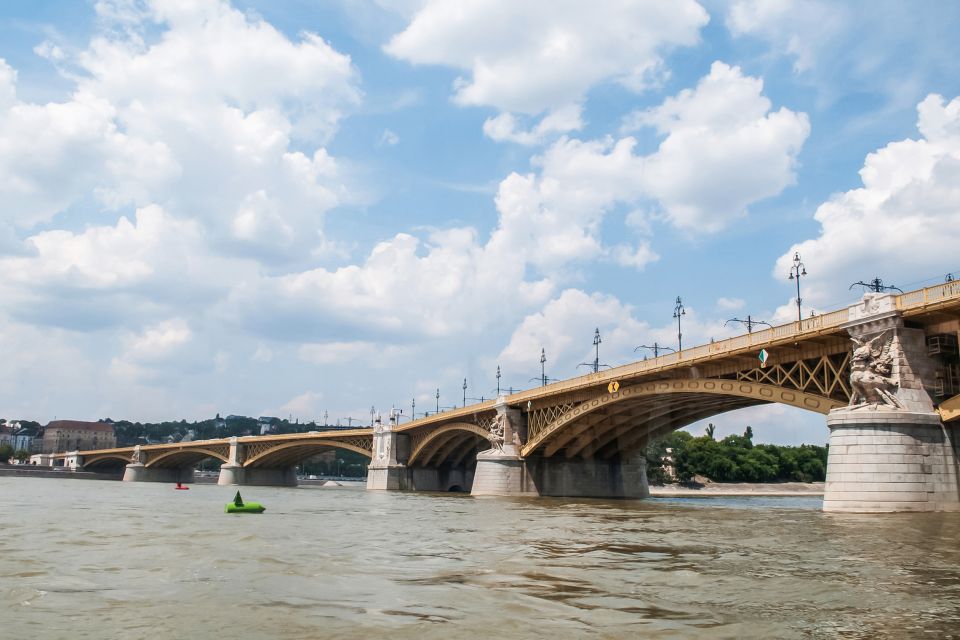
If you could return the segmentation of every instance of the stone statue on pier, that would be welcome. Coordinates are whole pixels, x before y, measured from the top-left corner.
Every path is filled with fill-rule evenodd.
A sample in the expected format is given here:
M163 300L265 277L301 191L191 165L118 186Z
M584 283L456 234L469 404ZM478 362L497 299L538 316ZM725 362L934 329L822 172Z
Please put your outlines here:
M141 464L143 463L143 454L141 449L141 445L136 445L133 450L131 457L131 463L136 464L138 463Z
M490 452L503 452L505 425L505 416L498 415L494 417L489 426L489 435L487 439L491 444Z
M900 384L893 374L893 363L899 355L899 345L888 329L871 340L851 338L856 346L851 359L851 374L850 379L852 390L850 408L862 407L870 405L901 409L903 405L896 396Z

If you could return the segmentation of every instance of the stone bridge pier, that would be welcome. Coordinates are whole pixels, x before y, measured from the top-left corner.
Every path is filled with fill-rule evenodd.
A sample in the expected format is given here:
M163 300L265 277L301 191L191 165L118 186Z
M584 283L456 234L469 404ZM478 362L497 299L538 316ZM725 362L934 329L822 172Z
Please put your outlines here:
M283 465L276 467L252 467L243 465L246 458L246 445L240 442L236 436L229 439L229 451L227 461L221 465L217 485L286 486L297 486L296 465Z
M850 307L846 328L856 344L851 361L853 395L850 406L832 410L827 417L830 437L823 511L849 512L960 511L960 488L958 484L958 463L960 452L956 422L944 423L935 409L927 389L933 385L935 364L928 352L924 330L907 326L892 294L867 293L860 304Z
M509 407L505 402L497 402L498 429L502 429L502 441L477 456L476 474L471 491L472 495L541 496L612 498L642 498L650 496L646 473L645 442L633 449L633 453L621 454L608 459L567 459L561 456L535 455L523 458L519 450L526 437L526 417L521 410Z
M126 482L148 482L189 483L194 481L194 470L192 466L176 466L172 467L162 466L147 466L145 456L138 445L134 450L130 463L126 465L122 480Z
M416 455L409 434L397 431L393 422L375 428L371 463L368 468L367 488L371 490L468 491L473 495L596 497L605 498L641 498L649 495L643 446L634 447L635 453L616 456L609 459L589 459L569 460L560 456L552 457L537 455L525 458L520 455L519 449L526 435L526 418L521 410L508 405L502 396L494 407L496 414L487 428L467 425L479 440L481 450L476 456L476 465L474 469L462 463L462 455L455 464L409 464ZM451 450L456 450L457 444L454 440Z

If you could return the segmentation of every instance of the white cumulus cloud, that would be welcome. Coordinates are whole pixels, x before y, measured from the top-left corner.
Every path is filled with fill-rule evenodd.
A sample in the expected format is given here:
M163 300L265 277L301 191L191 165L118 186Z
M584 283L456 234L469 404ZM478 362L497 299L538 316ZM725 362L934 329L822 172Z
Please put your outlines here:
M862 186L835 195L818 207L814 216L821 226L819 236L794 245L778 259L774 273L775 277L787 277L795 252L799 252L809 272L801 294L808 305L830 304L856 295L847 290L849 283L878 276L890 283L904 286L906 282L928 278L960 267L957 247L960 240L960 97L947 101L941 95L931 94L917 105L919 138L892 142L867 156L860 172ZM789 319L792 307L785 305L779 315Z
M384 47L388 54L415 64L443 65L463 70L469 75L459 77L454 84L454 101L459 104L491 106L503 112L533 115L581 104L592 86L612 80L636 92L656 82L662 71L662 53L671 47L692 45L698 41L700 29L710 20L706 11L694 0L665 3L654 0L616 0L592 4L568 0L530 0L518 3L508 0L453 2L429 0L422 5L405 29L393 37ZM568 131L579 127L579 119L550 115L531 132L518 132L511 115L488 120L485 130L494 139L511 140L527 144L551 130Z

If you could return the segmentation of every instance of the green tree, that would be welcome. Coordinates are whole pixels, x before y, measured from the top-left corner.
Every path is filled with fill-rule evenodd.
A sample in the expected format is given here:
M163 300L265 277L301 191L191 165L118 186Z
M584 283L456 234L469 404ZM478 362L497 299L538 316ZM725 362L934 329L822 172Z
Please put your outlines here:
M7 463L8 459L14 455L14 450L11 444L5 442L0 445L0 463Z

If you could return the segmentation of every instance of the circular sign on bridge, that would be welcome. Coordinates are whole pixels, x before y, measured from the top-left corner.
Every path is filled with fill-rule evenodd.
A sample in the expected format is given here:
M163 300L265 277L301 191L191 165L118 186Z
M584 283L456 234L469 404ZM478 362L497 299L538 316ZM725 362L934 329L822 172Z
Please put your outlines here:
M612 394L613 393L617 392L619 390L620 386L618 381L613 381L608 384L608 392Z

